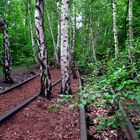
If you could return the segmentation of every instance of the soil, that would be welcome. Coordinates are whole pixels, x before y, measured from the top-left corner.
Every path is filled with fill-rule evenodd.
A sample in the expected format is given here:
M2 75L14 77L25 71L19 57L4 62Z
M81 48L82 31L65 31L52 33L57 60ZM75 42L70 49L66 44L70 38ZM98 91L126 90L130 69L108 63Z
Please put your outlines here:
M68 108L69 104L69 103L60 105L58 109L53 106L56 102L56 98L60 92L61 85L59 84L54 87L52 92L54 97L52 100L48 100L42 97L39 97L31 103L8 120L4 122L0 125L0 140L80 140L79 135L79 109L74 110L74 111ZM74 80L71 78L72 91L75 93L79 92L78 80ZM24 93L30 90L30 91L34 91L35 88L38 89L37 87L38 83L38 79L35 79L34 82L30 83L29 85L29 89L21 93L26 94ZM57 81L60 77L60 71L56 70L52 70L51 73L53 80L51 81ZM12 97L13 94L12 95L11 93L11 99L16 96ZM28 87L26 86L23 88L25 89ZM3 98L0 99L1 100L3 100Z

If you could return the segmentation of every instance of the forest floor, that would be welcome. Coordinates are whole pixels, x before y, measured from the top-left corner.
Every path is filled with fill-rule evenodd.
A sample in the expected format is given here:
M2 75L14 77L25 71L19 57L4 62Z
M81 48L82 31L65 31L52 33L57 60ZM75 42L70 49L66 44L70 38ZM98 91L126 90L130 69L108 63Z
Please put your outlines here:
M54 105L60 92L60 84L59 84L54 87L52 91L54 98L51 100L47 100L43 97L39 97L34 101L27 106L16 114L11 118L1 124L0 125L0 140L79 140L79 130L80 126L79 121L79 109L74 110L74 111L68 108L69 104L70 103L60 104L59 108L55 108ZM4 112L4 109L7 110L13 105L9 104L13 101L17 103L21 102L20 101L16 102L16 96L20 97L18 96L24 97L28 94L29 95L39 92L39 78L37 78L32 81L32 83L29 82L25 87L23 84L22 89L13 93L9 93L4 95L0 95L1 112ZM78 93L79 91L79 85L78 80L79 79L75 80L71 77L71 81L72 89L73 93ZM60 77L60 70L53 69L51 72L52 78L52 82L57 81ZM10 94L10 100L5 98L8 97ZM7 108L4 106L8 106Z

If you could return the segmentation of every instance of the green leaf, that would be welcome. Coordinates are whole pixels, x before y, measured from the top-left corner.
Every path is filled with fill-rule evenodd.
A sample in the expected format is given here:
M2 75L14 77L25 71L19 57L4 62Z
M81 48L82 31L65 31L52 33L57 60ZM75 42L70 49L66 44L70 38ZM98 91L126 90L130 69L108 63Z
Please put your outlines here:
M112 105L114 103L114 99L110 99L109 101Z

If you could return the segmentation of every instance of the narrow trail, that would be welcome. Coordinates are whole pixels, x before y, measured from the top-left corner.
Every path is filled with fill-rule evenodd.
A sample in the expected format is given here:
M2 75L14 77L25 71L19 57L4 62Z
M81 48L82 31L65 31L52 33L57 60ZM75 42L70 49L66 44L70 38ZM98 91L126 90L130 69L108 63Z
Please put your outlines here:
M51 107L55 102L57 97L60 92L61 84L57 84L52 90L54 97L53 99L49 101L41 97L39 97L23 109L13 116L13 117L1 124L0 129L0 139L3 140L16 140L14 139L21 140L36 140L34 139L41 140L79 140L80 138L79 133L80 129L79 118L79 109L74 110L74 111L69 109L68 107L69 103L60 105L59 110L52 110ZM71 75L71 84L73 93L78 93L79 91L79 86L78 79L74 80ZM60 71L56 70L54 70L50 73L54 74L51 76L55 78L52 80L58 80L60 77Z

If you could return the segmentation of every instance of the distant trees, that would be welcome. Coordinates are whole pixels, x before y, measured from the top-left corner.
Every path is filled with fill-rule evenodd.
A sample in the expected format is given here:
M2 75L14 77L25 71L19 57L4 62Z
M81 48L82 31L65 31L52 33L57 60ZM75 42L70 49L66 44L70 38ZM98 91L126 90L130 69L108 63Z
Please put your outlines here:
M10 51L10 44L8 32L7 27L6 21L4 19L0 18L0 27L2 31L3 36L4 40L3 38L4 44L3 42L4 46L4 59L3 66L4 78L4 82L8 84L10 84L14 83L14 82L11 75L11 71L12 63Z
M44 31L44 27L43 12L44 0L36 0L35 9L35 23L37 39L38 46L39 50L38 61L40 65L41 73L41 88L40 95L45 96L43 97L51 98L51 76L49 70L48 60L47 49L45 35Z

